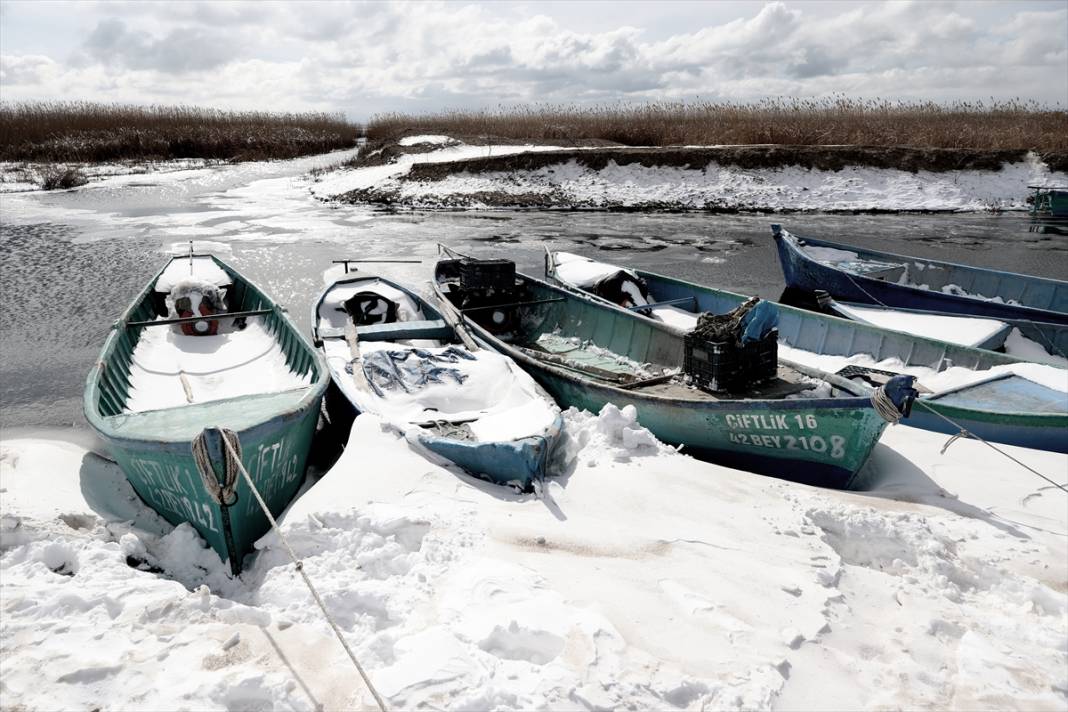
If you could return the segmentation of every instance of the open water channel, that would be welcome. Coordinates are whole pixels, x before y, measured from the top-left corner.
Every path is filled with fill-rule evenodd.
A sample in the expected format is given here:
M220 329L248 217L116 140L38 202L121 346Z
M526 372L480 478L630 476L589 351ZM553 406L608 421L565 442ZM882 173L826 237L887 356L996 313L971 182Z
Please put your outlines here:
M336 258L421 260L420 264L372 265L367 268L423 286L432 272L438 242L479 256L500 256L515 260L521 270L541 277L544 247L567 250L774 300L784 287L768 226L779 221L794 232L898 252L1058 278L1068 276L1068 237L1030 233L1026 214L888 215L633 213L550 211L436 212L393 213L318 201L309 193L309 169L346 159L345 153L286 162L249 164L114 178L73 191L0 195L0 431L7 438L26 428L84 428L81 400L85 377L115 319L162 264L171 249L181 249L188 240L217 242L212 248L288 308L300 327L308 331L310 306L323 284L322 274Z

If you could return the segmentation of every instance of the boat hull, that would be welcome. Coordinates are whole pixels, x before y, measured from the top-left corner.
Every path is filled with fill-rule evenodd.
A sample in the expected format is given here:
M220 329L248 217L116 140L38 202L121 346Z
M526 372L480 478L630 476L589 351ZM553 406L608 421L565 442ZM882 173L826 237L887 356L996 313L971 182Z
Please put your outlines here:
M620 407L634 405L640 423L664 443L683 447L683 452L720 464L774 477L822 487L849 489L856 486L859 471L868 458L887 424L864 398L821 399L817 405L811 400L786 400L772 405L759 401L698 401L681 404L662 399L645 398L619 390L581 384L534 364L524 364L535 378L563 405L598 413L608 402Z
M252 550L255 542L270 530L270 524L243 477L239 477L236 488L237 500L230 506L221 506L210 497L201 479L189 442L166 442L117 438L102 433L111 453L135 491L144 502L174 526L188 521L235 574L240 572L244 555ZM237 432L243 464L274 517L278 517L296 494L303 481L311 442L315 432L319 409L317 400L293 412L277 416L258 425ZM205 427L225 427L225 423L206 420Z
M481 443L422 435L417 437L418 443L433 453L454 463L470 474L498 485L510 485L526 491L532 489L534 482L542 480L551 473L551 463L563 426L562 417L558 415L550 426L542 434L512 441ZM343 393L337 383L332 380L326 399L327 414L332 427L339 433L350 431L355 418L362 413Z

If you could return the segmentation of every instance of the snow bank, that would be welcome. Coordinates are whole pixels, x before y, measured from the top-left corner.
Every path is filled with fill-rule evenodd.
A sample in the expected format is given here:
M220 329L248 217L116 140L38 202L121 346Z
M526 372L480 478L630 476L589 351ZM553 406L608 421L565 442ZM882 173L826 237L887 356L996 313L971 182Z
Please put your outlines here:
M340 168L327 174L311 185L311 192L318 197L328 199L354 190L365 189L384 185L408 173L413 165L420 163L437 163L482 157L509 155L518 153L560 150L562 147L527 144L517 145L487 145L479 146L467 145L458 142L454 145L449 145L435 151L402 155L394 162L382 165L357 168Z
M1024 161L1003 166L999 171L960 170L944 172L899 170L854 166L834 171L789 166L780 168L742 168L713 162L699 168L649 167L636 163L620 165L611 160L604 169L594 170L571 160L534 169L470 173L460 170L440 180L411 180L407 175L411 162L445 162L478 155L478 147L460 147L403 157L396 165L352 170L316 189L318 195L335 195L356 189L371 189L361 199L417 208L467 208L506 207L512 205L599 208L680 208L684 209L852 211L857 210L946 211L1027 210L1028 184L1068 181L1068 174L1052 171L1033 153ZM492 155L553 148L534 146L494 147Z
M391 708L491 709L574 708L701 709L863 707L1064 709L1068 666L1068 524L1063 495L975 442L959 441L941 456L942 436L899 426L889 429L865 471L875 488L867 494L825 491L700 463L664 447L638 426L628 409L607 408L598 416L570 411L565 416L575 458L570 475L549 483L543 498L513 493L427 462L373 417L358 417L343 457L284 516L283 529L339 625ZM5 441L0 452L0 585L5 704L40 707L341 709L372 703L272 534L266 536L246 573L234 580L187 526L170 529L142 507L114 466L74 446L45 441ZM1066 456L1008 447L1013 454L1050 475L1065 472Z

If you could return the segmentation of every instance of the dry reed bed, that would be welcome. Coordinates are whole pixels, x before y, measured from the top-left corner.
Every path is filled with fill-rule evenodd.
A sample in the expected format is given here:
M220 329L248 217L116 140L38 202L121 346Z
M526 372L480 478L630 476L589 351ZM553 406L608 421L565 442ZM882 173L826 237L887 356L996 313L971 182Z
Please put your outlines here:
M907 103L837 97L825 99L769 99L751 103L661 102L638 105L608 105L589 107L547 105L479 111L457 110L425 115L391 114L375 116L367 126L369 143L384 143L412 133L439 133L457 136L484 136L561 142L600 139L631 146L750 144L896 146L950 149L1068 151L1068 113L1031 102L1016 101L937 103L925 102Z
M121 160L163 160L179 158L197 158L247 160L280 159L325 152L354 145L358 128L340 114L300 113L236 112L186 106L140 106L75 102L31 102L0 105L0 161L99 162Z

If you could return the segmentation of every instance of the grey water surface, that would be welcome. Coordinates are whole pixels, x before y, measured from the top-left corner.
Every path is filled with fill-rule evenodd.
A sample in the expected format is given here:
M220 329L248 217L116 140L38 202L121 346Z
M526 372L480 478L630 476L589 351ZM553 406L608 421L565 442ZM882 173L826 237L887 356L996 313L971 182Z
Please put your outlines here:
M7 437L24 428L84 427L81 400L85 377L115 319L163 264L168 252L190 239L215 241L217 252L282 303L306 333L310 307L334 258L422 260L420 264L372 265L365 267L419 285L430 279L438 242L477 255L513 258L521 270L541 277L544 248L567 250L773 300L783 292L782 276L768 226L775 221L798 233L897 252L1064 279L1068 273L1068 237L1029 233L1026 214L888 215L637 213L552 211L436 212L380 212L313 199L301 174L338 158L319 157L307 160L193 171L189 176L139 176L137 181L49 194L37 193L0 197L0 428Z

